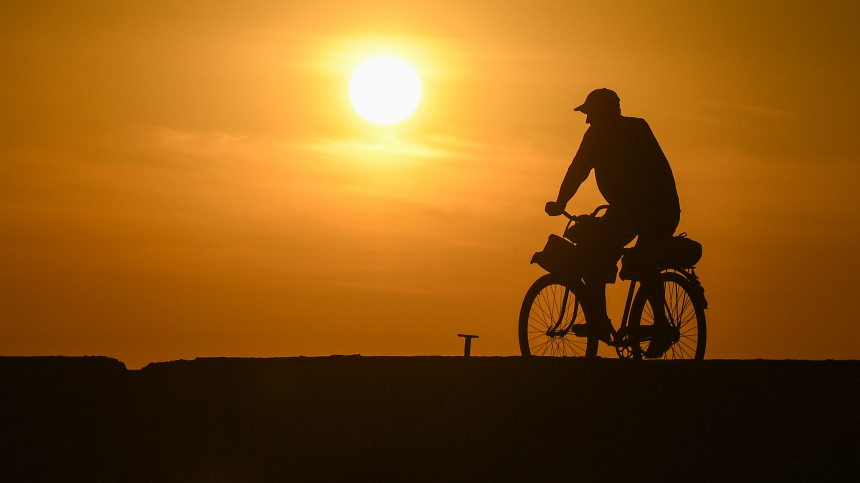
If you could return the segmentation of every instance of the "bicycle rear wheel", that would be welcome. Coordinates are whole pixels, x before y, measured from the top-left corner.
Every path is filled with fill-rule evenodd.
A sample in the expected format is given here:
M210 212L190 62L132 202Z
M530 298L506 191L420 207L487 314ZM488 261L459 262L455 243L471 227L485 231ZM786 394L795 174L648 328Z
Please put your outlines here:
M581 303L584 286L581 281L548 274L538 279L527 292L521 308L519 319L519 342L522 356L591 357L596 356L599 340L594 337L576 337L573 332L574 323L580 328L586 322Z
M684 276L677 272L667 271L660 274L664 286L665 302L663 308L672 327L673 344L660 359L695 359L700 360L704 358L707 336L704 305L697 297L691 296L692 283ZM654 322L654 311L644 292L640 289L637 293L632 305L629 322L631 338L634 338L632 350L634 359L641 359L643 354L647 351Z

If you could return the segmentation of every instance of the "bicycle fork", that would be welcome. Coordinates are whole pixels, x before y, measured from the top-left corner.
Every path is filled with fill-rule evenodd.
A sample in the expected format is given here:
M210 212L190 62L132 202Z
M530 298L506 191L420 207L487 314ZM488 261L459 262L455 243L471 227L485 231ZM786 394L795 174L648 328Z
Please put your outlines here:
M566 311L570 293L569 289L565 287L565 291L559 316L557 321L551 329L547 331L547 335L566 335L576 321L580 304L578 300L575 301L573 314L571 320L571 324L567 327L559 334L558 330L564 320L564 316Z

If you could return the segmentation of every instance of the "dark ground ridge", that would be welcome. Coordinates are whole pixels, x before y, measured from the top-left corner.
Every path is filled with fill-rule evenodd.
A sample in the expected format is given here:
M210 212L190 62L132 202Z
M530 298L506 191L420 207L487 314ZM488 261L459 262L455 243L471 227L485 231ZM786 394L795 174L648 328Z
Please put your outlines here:
M336 356L263 359L213 358L154 363L135 371L108 357L0 357L0 481L542 481L603 480L860 480L860 361L731 360L634 362L611 359L588 360L508 357L382 357Z

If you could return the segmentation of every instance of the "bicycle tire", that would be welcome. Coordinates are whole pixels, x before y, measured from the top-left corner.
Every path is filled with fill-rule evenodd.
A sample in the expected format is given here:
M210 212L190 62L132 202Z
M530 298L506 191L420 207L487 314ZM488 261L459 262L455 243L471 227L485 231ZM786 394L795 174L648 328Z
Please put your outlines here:
M521 307L518 330L520 349L523 356L596 357L599 340L595 337L576 337L571 331L555 335L549 335L550 329L558 323L562 305L565 305L564 316L559 327L567 327L575 315L574 323L585 323L585 315L580 302L585 289L581 281L549 274L539 278L528 290ZM567 302L563 302L565 289L569 291Z
M678 338L660 359L688 359L703 360L705 352L707 339L707 332L704 301L695 295L692 283L682 274L672 271L667 271L660 274L664 286L666 305L671 313L670 322L678 331ZM640 287L632 304L628 323L632 340L632 357L641 360L650 343L647 334L647 327L653 324L653 313L650 302Z

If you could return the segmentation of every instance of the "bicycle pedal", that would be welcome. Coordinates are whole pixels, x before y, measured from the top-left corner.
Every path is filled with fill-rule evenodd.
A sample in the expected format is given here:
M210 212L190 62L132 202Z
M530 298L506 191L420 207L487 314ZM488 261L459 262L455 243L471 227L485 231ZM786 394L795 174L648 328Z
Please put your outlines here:
M604 342L608 345L612 347L623 347L627 345L625 341L621 339L614 339L608 342Z

